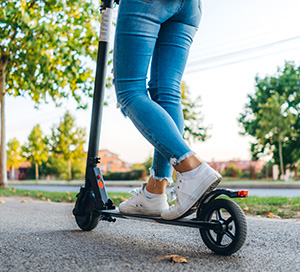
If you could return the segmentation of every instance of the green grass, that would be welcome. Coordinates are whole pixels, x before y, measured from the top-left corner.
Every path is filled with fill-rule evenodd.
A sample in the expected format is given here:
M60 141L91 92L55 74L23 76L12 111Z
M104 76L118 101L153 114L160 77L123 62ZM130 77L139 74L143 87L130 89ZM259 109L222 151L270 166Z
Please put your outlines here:
M76 201L76 198L77 192L58 192L40 191L28 190L18 189L11 187L13 188L10 188L0 189L0 197L3 196L12 196L31 197L35 199L46 201L59 202L65 202L72 203ZM127 193L108 193L108 196L114 201L115 205L119 205L121 202L125 200L131 196L131 194Z
M300 197L263 197L252 196L245 198L237 198L233 200L245 211L243 212L254 215L270 216L272 214L279 216L283 218L291 218L297 216L297 212L300 211Z
M274 214L283 218L291 218L300 216L300 197L264 197L250 196L246 198L237 198L233 199L244 211L247 214L253 215L270 216ZM60 192L38 191L27 190L12 188L0 189L0 196L13 196L30 197L41 200L45 201L74 203L76 199L77 192ZM108 193L109 198L113 200L115 205L118 206L121 202L125 200L132 195L128 193Z

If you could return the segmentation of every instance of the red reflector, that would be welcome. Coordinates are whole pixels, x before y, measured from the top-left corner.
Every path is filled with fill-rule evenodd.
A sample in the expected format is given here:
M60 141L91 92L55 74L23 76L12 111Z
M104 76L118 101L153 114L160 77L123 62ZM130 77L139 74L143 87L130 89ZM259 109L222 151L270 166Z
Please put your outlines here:
M99 175L96 176L98 177L96 178L101 179L101 176Z
M104 187L103 182L100 180L98 181L98 185L102 190Z
M241 190L243 191L239 191L238 194L239 196L243 197L248 195L248 191L246 190Z

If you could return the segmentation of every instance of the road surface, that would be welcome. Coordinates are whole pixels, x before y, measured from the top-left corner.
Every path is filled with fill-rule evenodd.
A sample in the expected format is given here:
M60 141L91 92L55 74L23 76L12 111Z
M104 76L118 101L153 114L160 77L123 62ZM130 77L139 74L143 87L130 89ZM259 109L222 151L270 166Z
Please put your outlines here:
M29 271L159 271L280 271L300 271L300 265L300 220L282 220L247 217L248 227L248 235L245 245L241 250L229 257L214 255L203 243L197 229L187 228L133 220L117 219L116 223L101 222L95 230L87 233L79 230L72 215L73 204L44 202L25 198L10 197L8 198L0 197L6 203L0 203L0 272ZM188 258L188 264L172 263L166 260L156 262L155 258L171 254L177 254Z

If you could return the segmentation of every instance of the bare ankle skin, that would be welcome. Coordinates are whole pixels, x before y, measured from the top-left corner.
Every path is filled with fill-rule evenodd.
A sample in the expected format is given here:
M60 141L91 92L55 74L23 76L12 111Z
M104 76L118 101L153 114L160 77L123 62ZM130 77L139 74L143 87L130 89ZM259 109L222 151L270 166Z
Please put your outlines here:
M173 166L175 170L181 173L182 173L193 170L194 169L201 165L201 161L194 155L193 155L183 160L178 164Z
M167 186L168 182L168 180L166 179L160 180L162 181L155 179L155 178L151 176L148 181L146 188L149 193L157 194L161 194L165 193L165 190Z

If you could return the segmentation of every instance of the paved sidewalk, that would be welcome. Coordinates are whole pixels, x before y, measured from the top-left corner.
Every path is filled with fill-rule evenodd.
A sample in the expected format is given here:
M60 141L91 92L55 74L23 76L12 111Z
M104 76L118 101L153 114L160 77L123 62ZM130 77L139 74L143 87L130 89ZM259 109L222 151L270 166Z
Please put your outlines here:
M274 182L270 181L266 181L248 180L240 181L242 180L233 181L235 180L223 180L218 187L223 188L241 188L248 189L252 188L289 189L300 189L300 181L279 182L275 181ZM14 180L10 181L9 179L8 184L9 186L20 185L45 185L52 186L50 185L63 186L76 186L76 187L84 185L84 182L81 180L74 180L70 181L62 180L40 180L36 182L32 180ZM144 181L142 180L115 181L109 181L105 181L106 186L113 186L118 187L122 186L133 187L140 187ZM174 182L173 184L170 186L174 186Z
M43 202L27 198L25 203L20 202L26 198L0 198L6 202L0 204L0 272L29 271L146 271L264 271L299 271L300 263L300 221L294 220L281 220L247 217L248 225L248 238L243 248L235 254L229 257L214 255L203 243L197 229L186 228L140 221L119 219L114 223L101 222L93 232L83 232L78 228L72 215L73 204ZM178 254L188 258L188 264L171 263L166 260L158 262L155 258L171 254Z

